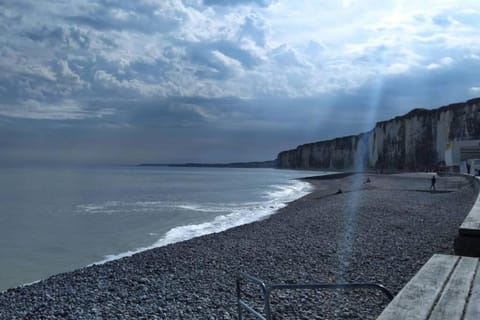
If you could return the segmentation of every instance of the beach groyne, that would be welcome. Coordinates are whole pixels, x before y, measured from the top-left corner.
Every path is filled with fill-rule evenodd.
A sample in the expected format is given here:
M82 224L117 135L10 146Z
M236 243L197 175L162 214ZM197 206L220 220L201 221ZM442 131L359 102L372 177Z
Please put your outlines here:
M239 270L259 277L271 283L346 282L380 282L396 294L434 253L453 253L453 241L458 228L477 197L476 191L465 178L452 176L438 178L437 185L438 192L429 192L430 174L407 175L359 175L341 176L337 179L310 180L317 187L314 192L293 202L267 219L185 241L150 250L117 260L54 276L26 287L14 288L0 294L0 319L235 319L237 314L235 296L235 276ZM286 292L272 296L272 309L275 319L375 319L388 302L371 292L320 292L308 291ZM246 288L246 295L254 305L261 306L257 288Z
M312 169L316 168L334 170L362 170L366 168L420 171L433 168L445 162L445 153L449 143L456 141L480 139L480 97L461 103L457 103L431 110L423 109L415 109L405 115L377 123L373 129L365 133L301 145L294 149L281 152L278 154L276 163L279 168L302 169Z

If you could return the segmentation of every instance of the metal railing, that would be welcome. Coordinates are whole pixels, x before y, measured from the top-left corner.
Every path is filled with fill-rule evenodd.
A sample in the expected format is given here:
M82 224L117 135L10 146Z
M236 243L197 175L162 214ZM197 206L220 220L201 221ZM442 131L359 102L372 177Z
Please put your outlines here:
M393 299L393 295L383 285L375 283L343 283L339 284L329 283L305 284L280 284L266 285L264 281L243 272L238 272L236 280L236 293L237 297L238 319L243 320L243 309L254 315L256 319L265 320L271 320L270 296L273 290L288 290L311 289L311 290L320 289L336 290L341 289L374 289L379 290L387 296L390 301ZM261 288L263 295L264 309L263 307L264 316L249 305L246 301L241 298L241 281L244 280L256 284Z

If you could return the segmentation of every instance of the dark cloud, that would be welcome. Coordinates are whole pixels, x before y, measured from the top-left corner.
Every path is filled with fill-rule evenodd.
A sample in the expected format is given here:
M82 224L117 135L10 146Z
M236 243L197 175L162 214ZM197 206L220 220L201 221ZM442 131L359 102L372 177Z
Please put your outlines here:
M152 82L156 82L168 70L172 67L164 61L157 59L156 60L147 62L145 61L136 61L130 64L128 69L128 73L129 73L136 78L142 78L151 79Z
M256 16L251 15L246 17L239 31L239 37L249 38L253 40L257 45L261 47L265 47L266 43L266 27L263 21Z
M450 25L452 23L449 17L445 15L437 15L432 18L433 23L437 25L442 27L446 27Z
M88 32L75 27L66 27L66 28L58 26L54 27L43 26L42 28L29 31L26 32L26 36L34 41L42 42L46 42L51 45L61 46L64 45L67 47L76 47L86 49L90 46L91 41Z
M199 97L133 100L129 101L124 99L91 102L91 112L104 104L117 106L116 113L101 119L97 118L80 121L34 121L30 120L16 121L10 125L0 126L0 144L2 148L1 163L19 158L34 159L48 163L56 162L83 163L104 163L117 162L120 158L122 163L156 162L223 161L243 161L272 159L279 151L295 147L299 144L363 132L372 128L375 122L406 113L413 107L435 107L452 102L444 100L440 92L444 90L458 91L452 99L463 101L468 95L468 82L474 78L478 65L472 60L461 67L465 72L449 69L419 72L414 76L397 75L376 79L348 92L335 92L307 98L283 98L275 97L247 100L236 98L209 99ZM438 81L437 78L457 77L460 72L466 79L466 83L455 85L450 89L448 81ZM422 89L428 81L433 83L429 90Z
M163 33L171 31L177 28L183 20L187 18L185 14L179 8L163 7L156 4L145 2L136 2L100 1L94 9L88 12L83 12L79 15L71 15L64 18L66 22L81 25L88 26L94 29L102 31L113 30L129 30L148 34L155 33Z
M21 12L29 12L29 11L34 9L35 8L35 4L29 1L3 0L5 1L0 2L0 8L2 8L2 10L0 10L0 17L2 17L13 16L17 18L21 18L22 15Z
M272 135L255 129L248 131L217 127L183 127L173 120L168 127L160 126L107 126L105 122L99 123L87 121L60 125L54 122L40 121L24 121L22 125L6 127L0 125L0 145L2 152L0 159L0 164L24 164L24 160L38 164L47 164L52 165L65 163L76 164L134 164L144 162L180 162L197 161L201 162L218 161L246 161L258 159L272 159L278 148L277 144L271 144ZM255 136L255 143L244 144L245 140L252 140Z
M476 71L480 66L480 61L475 59L465 59L461 58L453 62L449 65L430 70L426 69L416 71L406 75L395 75L386 78L383 88L383 93L386 99L400 99L398 103L385 103L385 105L393 105L396 110L403 110L400 112L408 112L411 108L422 107L432 108L445 104L464 101L473 97L476 94L470 89L478 83L478 76Z
M111 163L218 161L242 161L272 159L280 151L303 143L357 133L371 129L375 122L403 114L415 107L435 107L473 97L480 87L477 74L480 62L474 48L465 49L458 44L448 31L464 21L478 21L478 15L462 15L445 13L421 15L407 33L395 36L388 27L380 28L373 38L361 32L358 38L348 38L348 27L329 29L329 46L323 44L322 33L298 32L299 18L292 15L292 24L272 20L260 7L267 7L274 2L269 0L139 1L87 0L66 4L62 2L0 1L0 97L0 163L20 161ZM419 42L411 45L398 42L418 36L413 30L421 27ZM438 41L432 30L440 29L444 32ZM399 33L406 26L393 23ZM296 33L280 30L292 26ZM337 31L342 39L337 43L334 38Z

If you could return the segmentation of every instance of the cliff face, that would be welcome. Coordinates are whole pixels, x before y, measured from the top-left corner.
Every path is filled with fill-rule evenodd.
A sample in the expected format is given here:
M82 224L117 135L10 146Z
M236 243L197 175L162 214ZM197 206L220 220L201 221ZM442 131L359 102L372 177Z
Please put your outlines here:
M444 160L445 151L449 142L467 140L480 139L480 97L466 102L449 105L434 110L416 109L403 116L377 123L371 131L354 136L350 136L312 143L299 146L295 149L281 152L277 158L277 167L282 168L291 168L352 169L377 168L407 170L421 170L432 167Z

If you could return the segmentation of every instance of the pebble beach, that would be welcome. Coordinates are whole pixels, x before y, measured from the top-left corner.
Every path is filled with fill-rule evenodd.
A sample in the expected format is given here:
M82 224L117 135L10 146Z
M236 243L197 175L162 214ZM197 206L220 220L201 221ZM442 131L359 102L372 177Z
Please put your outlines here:
M467 179L459 176L438 176L435 191L429 190L431 174L415 173L390 175L358 174L330 179L315 177L306 180L316 186L312 193L291 203L266 219L220 232L146 251L128 257L54 276L31 285L7 290L0 294L0 319L237 319L235 283L236 274L240 271L253 275L269 283L333 283L370 282L381 283L395 295L434 253L453 254L453 242L459 227L476 199L478 191ZM389 302L380 292L360 289L352 291L328 291L322 290L278 291L272 295L272 314L274 319L375 319ZM262 313L260 291L252 285L245 285L243 296ZM246 314L243 319L254 319Z

